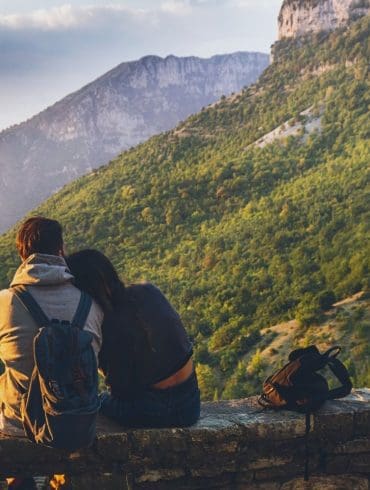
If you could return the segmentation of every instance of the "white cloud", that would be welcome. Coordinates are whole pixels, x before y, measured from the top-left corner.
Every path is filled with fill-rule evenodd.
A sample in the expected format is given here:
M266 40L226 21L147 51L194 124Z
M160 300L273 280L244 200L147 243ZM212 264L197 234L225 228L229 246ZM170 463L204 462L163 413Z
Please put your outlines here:
M16 14L0 15L0 27L11 30L16 30L29 29L50 31L55 30L62 30L87 27L98 23L107 17L117 18L123 18L127 17L134 18L140 18L147 17L149 12L142 9L133 9L119 5L95 6L75 7L69 4L59 6L48 9L40 9L30 12L22 14Z
M57 31L94 27L112 22L116 25L120 22L136 22L157 24L163 14L175 17L197 15L195 11L199 9L204 13L214 11L216 7L235 15L235 9L255 10L272 9L274 4L279 4L282 0L164 0L154 8L132 8L119 4L76 6L66 4L46 9L39 9L24 13L0 14L0 30L9 30L13 31L22 30Z
M161 9L163 12L167 12L171 14L180 15L186 15L191 14L192 10L191 6L188 1L178 0L167 0L161 4Z
M0 27L11 29L17 30L26 28L51 30L49 29L67 28L75 26L79 23L79 21L76 9L72 9L71 5L63 5L63 6L50 9L41 9L25 14L12 14L0 16Z
M283 2L280 0L272 0L274 1L268 0L230 0L230 5L231 5L235 7L243 9L260 8L270 8L271 10L271 4L279 5Z

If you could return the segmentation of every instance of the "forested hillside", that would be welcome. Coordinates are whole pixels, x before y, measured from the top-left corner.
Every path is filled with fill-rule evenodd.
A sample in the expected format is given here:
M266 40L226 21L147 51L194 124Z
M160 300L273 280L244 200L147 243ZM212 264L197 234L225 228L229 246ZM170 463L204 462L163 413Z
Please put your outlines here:
M274 49L274 62L264 73L257 84L192 116L174 130L152 138L147 142L124 153L110 164L64 188L35 211L61 220L64 225L68 251L86 247L97 247L109 256L127 281L146 279L160 286L180 312L195 343L195 356L205 396L227 397L246 394L256 389L259 370L252 371L253 383L243 384L246 356L255 351L263 329L280 322L296 318L300 325L302 337L308 328L321 320L322 312L335 302L370 286L370 190L369 103L370 18L365 17L348 28L310 38L280 42ZM13 231L0 238L1 282L5 286L16 266ZM353 370L365 368L359 355ZM261 138L275 129L273 135L262 145ZM370 337L367 323L361 334Z

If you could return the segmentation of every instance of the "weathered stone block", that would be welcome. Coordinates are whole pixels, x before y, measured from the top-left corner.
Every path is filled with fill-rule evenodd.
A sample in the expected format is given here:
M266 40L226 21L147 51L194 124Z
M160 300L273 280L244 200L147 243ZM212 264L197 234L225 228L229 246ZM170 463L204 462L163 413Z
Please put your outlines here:
M126 478L122 473L121 475L115 474L103 474L99 475L93 474L88 474L78 477L72 477L70 482L73 489L80 490L132 490L127 484Z
M368 410L366 411L360 411L354 414L354 436L357 437L365 436L365 437L369 435L370 419L370 411Z
M348 409L344 410L342 404L336 400L325 404L324 408L313 415L313 428L311 434L311 438L317 438L323 441L345 441L352 438L354 431L354 410L352 406L346 407Z
M343 476L311 477L307 483L302 479L296 479L285 483L278 488L281 490L369 490L369 484L367 478L353 476L351 475L345 475Z
M292 439L302 437L305 432L305 419L303 415L287 411L281 412L265 411L262 413L243 413L239 414L231 419L244 429L244 436L246 441L252 441L264 439L273 440Z
M348 469L350 464L351 456L345 454L341 454L333 455L331 454L327 456L326 461L325 467L326 473L331 474L338 474L349 473Z
M280 490L281 486L282 485L278 482L271 481L269 482L262 482L246 483L242 483L236 484L234 488L233 486L232 488L236 490ZM230 490L232 489L227 489Z
M370 439L363 438L357 439L338 444L333 448L332 452L338 454L342 453L343 454L350 454L363 453L370 452ZM370 423L369 426L370 428Z
M185 456L188 451L188 434L181 429L144 429L129 432L129 461L131 466L136 466L139 470L144 464L149 468L155 468L159 466L171 467L176 465L178 461L185 462Z
M252 470L257 470L269 468L273 468L282 466L286 467L285 466L293 461L293 455L290 457L286 458L282 458L277 455L276 456L268 458L262 458L252 462L248 465L248 468Z
M185 470L181 468L175 468L173 469L164 469L147 471L136 479L136 483L155 483L160 481L169 480L175 480L184 476L185 476Z
M125 433L121 433L119 434L109 434L100 435L98 439L94 448L100 458L107 460L127 460L129 452L128 435Z
M291 463L291 464L279 466L272 467L270 468L268 467L261 469L255 471L254 477L256 481L267 481L283 480L289 478L297 477L304 474L304 463Z
M348 468L348 473L355 473L370 474L370 453L362 453L364 454L360 454L352 455L350 461Z
M251 468L258 464L258 461L262 459L266 459L272 462L274 461L279 462L278 460L283 460L287 462L291 461L296 454L301 454L304 449L304 440L301 438L295 438L291 440L275 441L266 440L262 439L253 443L252 444L249 440L248 445L242 445L238 458L239 464L246 468Z
M241 469L239 469L239 470L235 477L235 485L240 484L240 485L250 483L254 480L254 471L245 471Z
M215 478L191 478L187 477L170 481L147 482L135 483L134 490L203 490L207 489L230 490L234 488L233 479L233 475L222 475Z
M369 409L370 405L370 388L364 388L355 390L348 396L340 401L341 405L341 409L348 411L349 407L354 413L354 436L362 436L369 437L370 411Z

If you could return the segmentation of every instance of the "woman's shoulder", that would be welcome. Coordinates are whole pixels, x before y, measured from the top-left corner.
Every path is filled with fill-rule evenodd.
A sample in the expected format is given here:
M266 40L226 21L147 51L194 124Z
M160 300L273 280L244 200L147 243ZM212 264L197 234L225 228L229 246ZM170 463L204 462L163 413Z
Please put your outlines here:
M146 310L155 309L159 308L162 313L172 314L176 313L169 301L160 289L155 285L149 282L143 282L141 283L132 284L129 286L127 286L127 291L128 295L136 305Z
M131 284L126 286L126 291L128 295L135 298L135 297L139 297L151 295L159 295L164 296L163 294L158 287L153 284L149 282L141 282L139 283Z

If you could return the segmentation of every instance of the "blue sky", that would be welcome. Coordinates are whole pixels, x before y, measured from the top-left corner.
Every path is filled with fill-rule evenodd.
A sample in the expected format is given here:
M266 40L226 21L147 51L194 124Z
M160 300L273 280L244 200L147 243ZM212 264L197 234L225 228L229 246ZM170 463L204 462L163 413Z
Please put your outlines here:
M267 52L277 36L277 17L282 0L110 0L106 3L99 0L76 0L70 3L56 0L0 0L0 129L22 121L124 61L133 60L149 54L164 56L171 54L181 56L192 55L206 57L216 54L238 51L260 51Z

